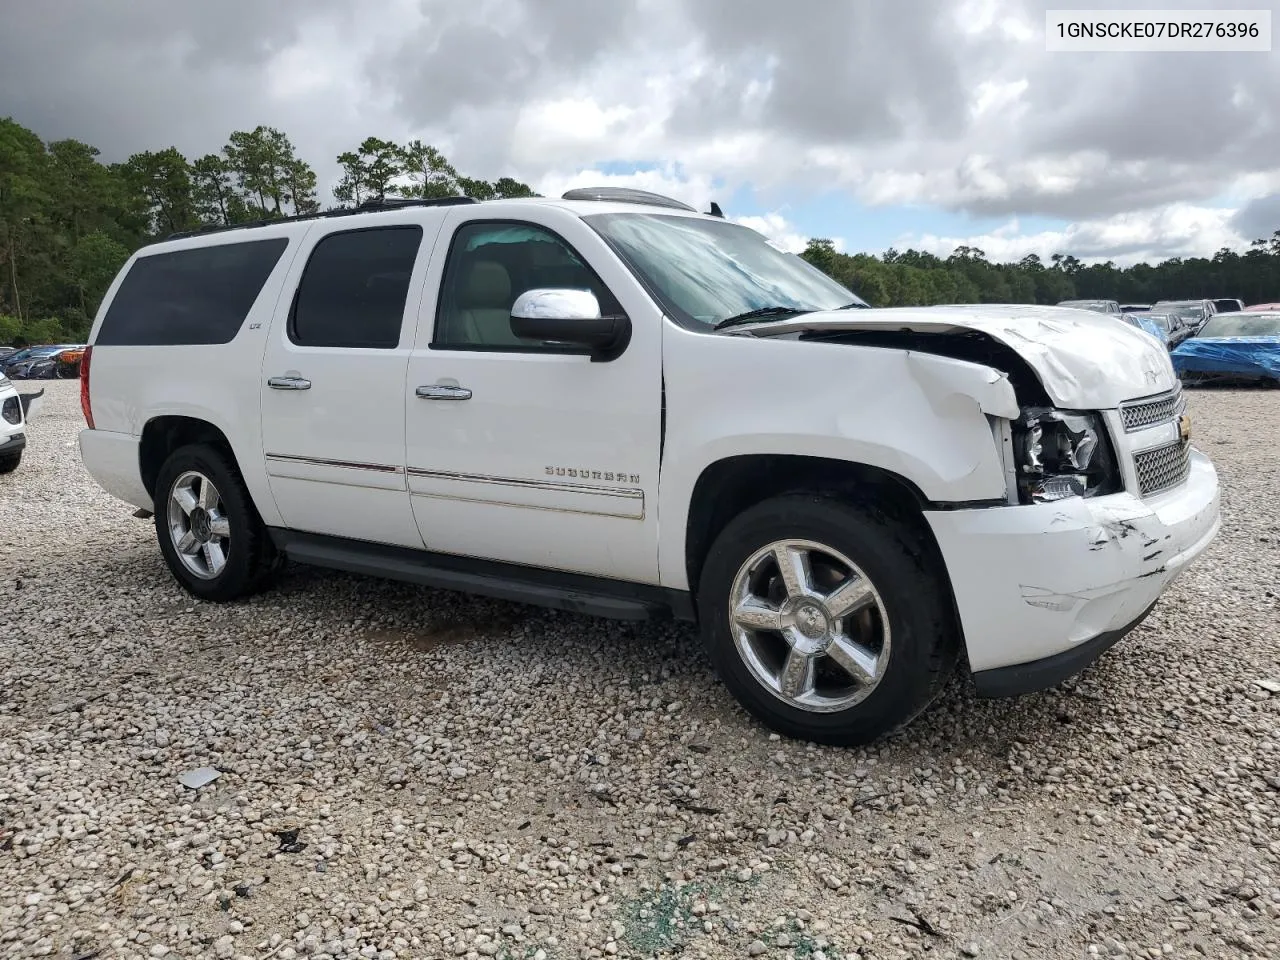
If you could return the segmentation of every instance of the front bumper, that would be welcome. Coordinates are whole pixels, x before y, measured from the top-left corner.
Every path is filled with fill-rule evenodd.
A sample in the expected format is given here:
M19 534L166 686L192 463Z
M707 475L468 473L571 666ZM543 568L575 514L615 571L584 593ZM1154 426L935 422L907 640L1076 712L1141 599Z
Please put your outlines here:
M1189 477L1179 487L1144 500L1128 493L1090 499L1079 498L1044 504L926 512L949 572L970 666L980 693L1003 696L1047 688L1080 670L1142 621L1164 590L1210 543L1220 527L1218 479L1210 459L1192 449Z

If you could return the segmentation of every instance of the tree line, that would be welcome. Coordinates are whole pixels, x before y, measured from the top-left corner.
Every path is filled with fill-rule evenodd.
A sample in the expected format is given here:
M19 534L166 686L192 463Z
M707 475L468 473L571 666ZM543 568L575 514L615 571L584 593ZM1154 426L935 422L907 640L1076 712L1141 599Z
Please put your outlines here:
M1071 299L1110 299L1125 303L1153 303L1159 300L1239 297L1247 304L1280 300L1280 231L1276 230L1269 240L1257 239L1243 255L1224 247L1211 258L1174 258L1155 264L1139 263L1123 269L1110 262L1086 265L1072 255L1054 254L1047 263L1035 253L1011 263L991 263L978 247L959 246L946 258L911 249L900 251L890 248L881 256L838 252L831 239L811 239L801 256L858 294L873 306L926 305L948 303L1005 303L1052 304Z
M136 153L119 163L103 164L97 147L72 139L46 142L11 118L0 118L0 344L84 342L100 301L122 264L142 245L175 232L234 225L319 212L316 171L298 155L286 133L268 126L231 133L221 151L190 159L175 147ZM355 206L371 200L468 195L482 199L535 195L529 186L506 176L493 183L461 175L439 150L418 140L402 145L372 137L336 158L344 176L333 191L339 207Z
M11 118L0 118L0 343L83 342L99 303L118 270L136 248L169 234L211 226L226 226L320 211L316 175L283 131L267 126L231 133L221 151L190 159L174 147L136 153L119 163L103 163L95 146L72 139L46 142ZM1033 254L1015 263L990 263L981 249L961 245L946 259L915 250L888 250L882 255L840 253L829 239L812 239L802 256L876 306L971 302L1053 303L1072 298L1110 298L1132 303L1171 298L1242 297L1247 303L1280 299L1280 232L1258 241L1243 255L1224 249L1211 258L1176 259L1118 269L1113 263L1085 265L1071 255L1055 254L1047 264ZM462 175L437 148L417 140L402 144L370 136L336 158L342 176L332 191L341 208L385 199L463 195L484 199L536 196L530 186L507 176L492 182Z

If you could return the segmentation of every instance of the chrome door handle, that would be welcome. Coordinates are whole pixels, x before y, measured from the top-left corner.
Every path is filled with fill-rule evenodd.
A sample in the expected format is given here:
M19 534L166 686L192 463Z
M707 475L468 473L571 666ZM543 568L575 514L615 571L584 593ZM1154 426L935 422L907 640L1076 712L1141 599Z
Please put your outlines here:
M306 390L311 388L311 381L300 377L283 376L281 377L270 377L267 382L270 388L280 390Z
M472 393L470 389L458 386L436 384L416 387L416 396L423 399L444 400L466 400L472 398Z

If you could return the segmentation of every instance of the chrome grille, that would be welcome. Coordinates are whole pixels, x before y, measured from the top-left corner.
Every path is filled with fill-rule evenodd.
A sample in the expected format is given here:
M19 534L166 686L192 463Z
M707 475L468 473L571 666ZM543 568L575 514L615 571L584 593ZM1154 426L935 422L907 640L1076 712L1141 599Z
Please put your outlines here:
M1190 445L1179 440L1172 443L1133 454L1141 496L1147 496L1180 484L1187 478L1190 468Z
M1123 425L1126 432L1132 432L1161 424L1173 420L1183 409L1185 402L1179 389L1168 394L1152 398L1121 404L1120 411Z

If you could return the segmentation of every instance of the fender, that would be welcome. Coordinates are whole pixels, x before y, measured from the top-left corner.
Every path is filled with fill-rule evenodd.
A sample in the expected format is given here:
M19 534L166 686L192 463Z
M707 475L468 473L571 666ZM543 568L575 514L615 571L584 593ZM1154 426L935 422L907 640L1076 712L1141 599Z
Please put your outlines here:
M932 503L1002 502L1008 497L1005 470L993 430L998 420L1016 417L1019 406L1007 374L978 363L911 351L848 344L698 334L667 325L664 364L667 393L667 430L659 489L659 572L662 585L686 590L685 549L689 505L700 474L713 464L728 457L758 454L799 455L872 466L905 479Z

